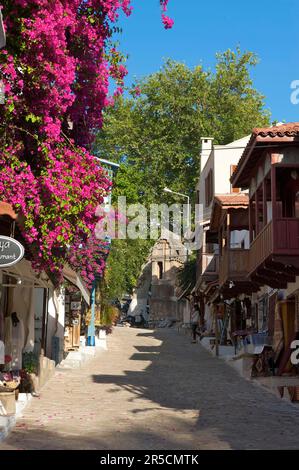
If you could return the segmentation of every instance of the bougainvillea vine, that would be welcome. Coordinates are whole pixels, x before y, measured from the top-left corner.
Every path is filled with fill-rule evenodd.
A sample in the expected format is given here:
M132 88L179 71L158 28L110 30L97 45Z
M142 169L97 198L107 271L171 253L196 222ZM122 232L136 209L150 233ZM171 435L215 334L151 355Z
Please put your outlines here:
M96 209L111 189L111 184L104 171L90 152L96 130L102 125L102 110L112 102L109 96L109 78L113 78L117 84L116 93L121 94L127 72L122 55L110 45L114 27L121 9L128 17L133 9L129 0L2 0L2 7L7 39L6 48L0 51L0 76L5 89L5 103L0 106L0 161L2 168L0 175L1 198L12 205L24 218L22 230L25 242L31 246L32 263L36 269L52 271L59 280L64 263L68 263L76 269L80 269L86 281L90 284L94 272L102 272L107 248L106 244L97 244L93 237L97 220ZM174 23L166 15L168 0L160 0L163 24L167 30Z

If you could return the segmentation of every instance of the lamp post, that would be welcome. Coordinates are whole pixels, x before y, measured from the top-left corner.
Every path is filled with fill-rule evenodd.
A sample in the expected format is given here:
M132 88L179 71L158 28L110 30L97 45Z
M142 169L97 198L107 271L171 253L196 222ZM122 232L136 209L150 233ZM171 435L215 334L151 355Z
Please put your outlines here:
M88 326L87 341L87 346L95 346L95 319L96 299L96 295L97 277L95 273L95 278L92 285L91 296L91 317L90 322ZM108 173L111 178L112 179L119 166L117 163L95 157L108 171ZM108 198L109 207L111 204L111 191Z
M176 192L166 187L163 190L164 192L173 194L186 198L188 202L187 203L187 228L186 232L187 232L190 226L190 198L189 196L182 193ZM187 247L187 262L189 258L189 251Z
M178 195L187 199L188 203L187 208L187 229L189 228L190 222L190 197L187 195L177 192L173 191L170 189L166 187L162 190L167 193L171 193L177 195Z

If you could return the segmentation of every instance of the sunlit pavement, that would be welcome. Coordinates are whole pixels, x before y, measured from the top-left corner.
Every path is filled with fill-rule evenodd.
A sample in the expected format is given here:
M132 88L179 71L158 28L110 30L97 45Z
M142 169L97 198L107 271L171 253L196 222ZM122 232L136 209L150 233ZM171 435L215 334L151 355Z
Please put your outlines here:
M198 344L191 344L189 338L173 329L162 329L153 331L118 327L108 341L108 351L100 353L82 369L58 371L43 390L39 398L34 398L26 409L24 415L6 441L0 444L0 449L174 449L182 450L189 449L297 449L299 445L299 409L277 398L273 395L243 379L231 368L222 361L213 357Z

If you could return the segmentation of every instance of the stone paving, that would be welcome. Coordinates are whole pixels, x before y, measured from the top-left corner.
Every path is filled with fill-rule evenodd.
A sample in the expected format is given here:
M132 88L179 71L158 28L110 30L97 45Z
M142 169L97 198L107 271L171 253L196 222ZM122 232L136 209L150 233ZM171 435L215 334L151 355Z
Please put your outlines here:
M191 344L188 337L178 333L175 329L163 329L154 331L124 328L118 327L109 339L109 351L100 353L83 368L76 370L58 370L42 391L40 398L33 398L17 425L6 441L0 444L0 449L95 449L100 450L119 449L176 450L235 449L299 449L299 409L295 406L280 400L265 390L243 379L228 365L212 356L198 344Z

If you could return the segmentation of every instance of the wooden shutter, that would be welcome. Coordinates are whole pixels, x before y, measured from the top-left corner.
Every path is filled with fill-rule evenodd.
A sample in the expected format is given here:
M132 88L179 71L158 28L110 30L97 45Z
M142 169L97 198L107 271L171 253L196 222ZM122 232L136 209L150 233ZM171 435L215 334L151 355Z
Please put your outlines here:
M231 165L230 170L230 175L232 176L237 167L237 165ZM231 192L234 193L239 193L241 190L241 188L233 188L231 185Z

